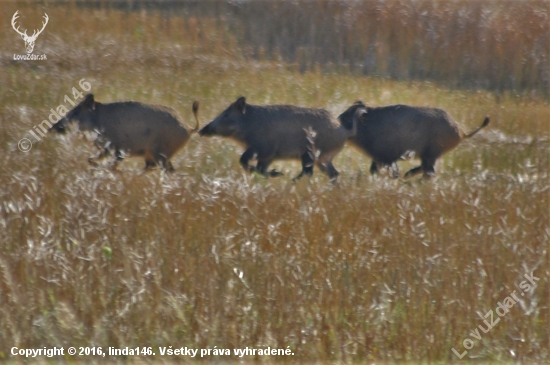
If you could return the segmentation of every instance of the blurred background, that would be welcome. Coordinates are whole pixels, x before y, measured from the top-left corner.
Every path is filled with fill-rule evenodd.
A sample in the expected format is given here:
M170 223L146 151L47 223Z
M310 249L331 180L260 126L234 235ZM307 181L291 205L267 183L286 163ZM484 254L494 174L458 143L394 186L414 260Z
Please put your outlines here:
M498 91L513 90L548 96L549 84L548 58L550 39L546 1L430 1L426 0L404 1L306 1L302 2L280 1L167 1L130 0L98 1L17 1L17 6L31 10L31 15L36 15L38 8L72 9L87 12L93 10L118 11L129 16L133 14L158 17L159 23L134 28L135 36L142 32L144 37L184 38L186 31L199 31L193 36L201 38L217 33L218 48L231 39L234 43L228 48L247 59L283 61L297 66L301 72L312 70L336 71L403 80L424 80L437 81L449 87L480 88ZM209 19L207 27L201 31L202 25L193 23L199 20Z

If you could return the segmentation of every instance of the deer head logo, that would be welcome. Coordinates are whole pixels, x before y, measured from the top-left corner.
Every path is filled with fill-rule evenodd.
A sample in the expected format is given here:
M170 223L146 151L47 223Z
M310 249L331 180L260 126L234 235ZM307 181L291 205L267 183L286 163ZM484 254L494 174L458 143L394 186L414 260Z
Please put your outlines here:
M28 36L25 29L23 33L19 30L19 26L16 27L16 21L19 16L17 10L16 13L13 15L11 23L14 30L19 34L20 34L25 43L26 50L28 54L32 53L34 48L36 39L43 31L47 24L49 19L47 14L45 13L44 17L45 21L43 23L42 29L38 30L34 30L33 34L30 36Z

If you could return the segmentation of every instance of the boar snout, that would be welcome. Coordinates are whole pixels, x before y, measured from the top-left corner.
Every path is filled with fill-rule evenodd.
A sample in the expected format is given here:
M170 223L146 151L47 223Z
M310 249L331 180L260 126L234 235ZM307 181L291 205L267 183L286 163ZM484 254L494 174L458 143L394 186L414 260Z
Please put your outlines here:
M65 118L63 118L60 120L48 129L48 132L54 132L62 134L66 133L67 129L66 127L68 120Z
M209 123L208 125L207 125L198 131L198 134L201 136L210 136L214 134L212 129L213 129Z
M196 125L194 129L191 130L191 132L198 132L200 128L200 124L198 116L198 112L200 104L199 101L195 100L192 105L192 109L194 117L196 121Z

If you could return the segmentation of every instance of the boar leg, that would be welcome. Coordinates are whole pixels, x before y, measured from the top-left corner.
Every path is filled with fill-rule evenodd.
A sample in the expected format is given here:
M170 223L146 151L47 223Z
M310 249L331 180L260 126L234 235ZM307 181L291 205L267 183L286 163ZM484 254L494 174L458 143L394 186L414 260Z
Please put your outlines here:
M421 163L423 172L423 177L425 178L429 178L434 176L435 174L435 163L436 159L432 158L428 158L426 159L422 159Z
M398 166L396 162L395 162L391 164L390 168L392 173L392 177L397 179L398 177L399 179L399 170Z
M435 170L434 166L438 156L436 157L431 155L421 157L421 166L416 167L412 169L405 174L405 179L416 175L422 172L424 177L427 178L431 177L435 175Z
M437 159L441 156L441 152L439 148L432 147L424 151L421 156L421 166L423 173L423 178L429 178L435 175L435 164Z
M100 134L99 134L94 142L95 147L100 151L98 155L95 157L89 157L88 160L89 164L93 166L98 166L97 160L100 160L110 154L110 147L111 143L104 140Z
M423 168L422 166L418 166L418 167L413 168L407 172L404 176L404 178L409 178L414 176L422 172Z
M156 162L153 160L149 159L145 159L146 166L145 164L144 170L149 170L155 167L156 167Z
M284 175L283 173L277 170L273 169L270 171L268 171L268 168L272 161L272 159L259 159L256 168L258 172L266 177L275 177L279 176Z
M100 135L99 133L94 141L94 143L95 147L99 150L107 149L109 147L110 143L105 141L102 137L101 133Z
M339 175L339 173L333 165L332 161L329 161L327 164L327 173L330 178L331 181L335 181Z
M313 153L311 151L307 151L307 152L303 154L301 158L302 164L302 170L299 175L294 178L293 181L296 181L300 179L303 175L310 176L313 174L313 169L315 161Z
M123 160L124 160L124 154L117 148L115 151L115 159L112 166L112 170L116 170L117 167L119 163Z
M151 170L157 166L157 162L156 159L152 153L148 150L143 150L145 151L140 151L139 150L138 155L143 155L145 161L145 165L144 170L145 171Z
M249 165L249 161L253 159L256 154L255 150L253 148L249 148L241 155L240 159L240 163L244 170L248 172L254 172L256 171L256 167Z
M424 173L424 177L429 177L434 175L435 173L434 165L436 160L439 156L439 152L434 152L429 148L424 151L420 157L421 159L421 166L416 167L412 169L405 174L405 178L412 177L422 172Z
M372 162L369 170L372 175L377 174L379 171L379 167L377 163L373 160Z
M390 165L384 164L382 164L382 166L391 170L392 177L395 178L399 178L399 171L398 166L396 162L395 162ZM372 175L379 173L381 164L373 160L371 165L369 171Z
M98 161L104 158L108 155L110 154L110 150L108 148L104 148L104 149L100 151L98 155L95 157L89 157L88 160L89 164L93 166L98 166L98 163L95 161Z
M175 172L175 169L172 164L170 160L167 160L166 167L167 167L167 171L170 172Z
M162 166L165 171L169 172L173 172L176 170L175 169L171 163L166 157L166 156L160 153L159 152L156 156L156 161L158 165Z
M324 163L318 162L317 165L322 172L329 176L329 177L331 181L335 181L339 175L339 173L334 166L332 162L332 160L330 160Z
M435 160L431 159L427 160L422 160L421 166L416 167L412 169L405 174L405 178L413 177L414 176L422 172L423 172L423 177L428 178L429 178L435 175L435 170L434 166L435 164Z
M284 174L276 170L272 170L268 172L267 169L271 163L273 159L266 159L258 160L257 166L249 165L249 161L255 158L257 154L256 150L253 148L248 148L242 155L240 159L240 164L246 171L251 172L258 172L266 177L274 177L279 176Z

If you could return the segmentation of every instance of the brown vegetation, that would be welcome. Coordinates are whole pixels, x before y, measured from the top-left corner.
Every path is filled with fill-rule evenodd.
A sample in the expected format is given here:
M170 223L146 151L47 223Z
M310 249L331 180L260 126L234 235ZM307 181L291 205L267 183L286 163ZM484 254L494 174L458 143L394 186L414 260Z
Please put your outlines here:
M542 0L471 1L467 0L441 1L429 0L353 1L334 1L320 0L303 2L283 1L260 1L239 2L203 1L195 3L154 2L134 0L110 2L90 1L84 3L129 10L158 9L164 14L180 13L195 16L216 18L215 27L231 30L238 42L238 49L254 59L282 60L298 65L301 71L316 70L320 66L327 70L342 69L365 75L401 79L433 80L451 87L486 88L499 91L534 92L548 97L550 86L550 22L548 18L548 1ZM170 18L166 18L166 30L179 32L179 28L170 28ZM201 37L205 33L199 32L195 36Z

